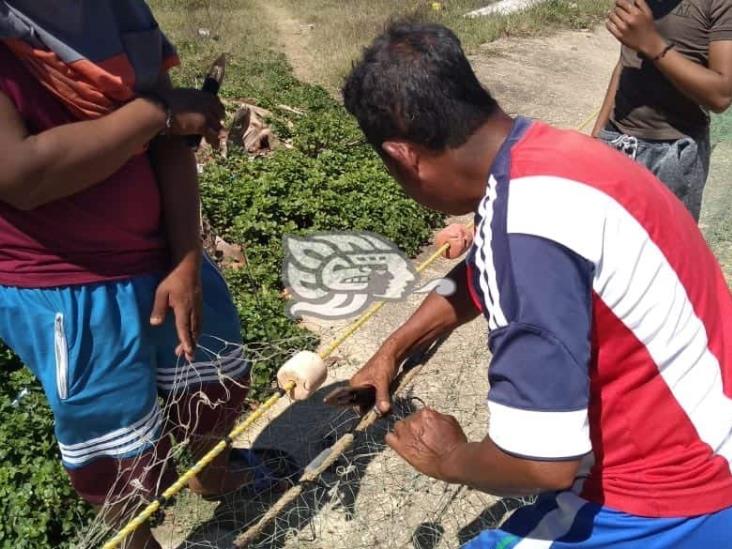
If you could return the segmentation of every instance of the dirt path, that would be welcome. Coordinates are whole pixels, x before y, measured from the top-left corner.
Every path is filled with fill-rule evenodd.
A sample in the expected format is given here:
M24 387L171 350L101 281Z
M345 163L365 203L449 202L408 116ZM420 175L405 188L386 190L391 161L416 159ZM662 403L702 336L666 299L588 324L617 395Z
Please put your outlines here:
M316 73L314 69L317 62L309 52L310 36L312 27L297 19L286 7L282 6L275 0L258 0L257 5L267 13L267 18L274 24L278 32L278 43L280 47L280 51L284 52L293 69L295 76L300 80L306 82L314 82Z
M482 529L495 525L516 503L436 482L415 473L383 446L384 424L356 437L354 445L318 485L310 487L298 502L280 515L257 547L340 548L394 547L435 548L457 547ZM617 46L604 31L592 32L564 32L551 37L522 40L504 39L485 47L471 58L478 74L509 112L527 114L564 127L575 127L591 115L603 99L606 83L617 57ZM319 397L350 376L367 359L385 337L409 316L421 299L412 298L405 302L388 306L339 350L339 362L333 369L327 387L309 401L289 406L283 402L271 416L272 421L249 433L239 444L284 448L297 457L302 467L355 425L353 414L335 412L323 406ZM424 404L456 416L474 441L486 432L487 351L485 323L480 319L456 331L424 366L395 413L399 417ZM272 503L240 501L200 510L190 522L201 525L185 547L227 547L243 525L253 522ZM723 231L717 242L731 258L730 216L718 204L704 211L709 231ZM730 188L721 170L728 170L732 151L719 147L726 155L711 179L708 195L711 204L730 199ZM302 55L307 38L297 31L297 23L283 15L279 18L287 55ZM344 323L314 323L327 344L343 327ZM442 276L453 264L441 259L424 276L424 280ZM177 547L182 538L171 533L170 547ZM301 76L308 66L306 61L297 69ZM263 1L273 13L279 9Z
M705 191L703 209L700 224L710 245L724 268L728 283L732 288L732 180L732 141L726 141L717 145L713 152L710 176Z
M557 35L518 40L502 40L482 46L480 53L471 58L478 75L503 107L511 114L522 114L540 119L562 127L575 128L597 109L602 101L618 50L617 43L607 32L599 30L595 32L563 32Z

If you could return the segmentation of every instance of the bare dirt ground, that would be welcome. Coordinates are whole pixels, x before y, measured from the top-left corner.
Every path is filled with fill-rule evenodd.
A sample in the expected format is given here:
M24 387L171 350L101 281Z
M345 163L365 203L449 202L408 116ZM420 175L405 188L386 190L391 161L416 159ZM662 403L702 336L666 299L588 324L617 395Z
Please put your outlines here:
M300 80L306 82L313 82L317 60L311 55L309 46L312 27L299 20L286 8L274 1L265 0L258 2L259 7L264 10L268 19L277 27L278 43L280 49L287 57L293 68L295 76Z
M732 141L726 140L716 145L712 155L712 165L708 182L705 190L703 207L700 225L703 230L708 241L723 267L728 283L732 288L732 183L731 179L732 169Z
M501 40L482 46L478 54L470 57L478 76L509 114L520 114L540 119L561 127L576 128L590 117L601 104L611 72L619 51L616 41L604 30L582 32L563 32L553 36L514 40Z
M346 548L387 547L456 547L484 528L496 524L516 503L437 482L415 473L382 444L386 422L357 437L354 445L319 484L309 487L296 504L288 508L259 540L258 547ZM486 46L470 58L478 74L508 112L533 116L564 127L575 127L587 119L601 103L609 76L617 57L617 44L603 31L587 32L563 32L554 36L521 40L505 39ZM284 401L256 428L238 442L241 446L279 447L293 453L303 467L354 425L354 415L328 409L321 404L321 396L348 377L371 356L382 340L411 314L421 299L413 297L403 303L389 305L341 348L326 388L307 402L290 405ZM473 440L481 438L486 430L487 365L490 358L486 348L486 328L482 318L457 330L422 368L397 410L397 417L425 404L456 416ZM168 547L230 547L232 538L265 511L272 501L255 502L238 501L209 507L189 505L197 511L188 518L188 524L200 525L184 542L186 518L179 516L178 528L164 527L159 531L169 537ZM712 230L729 225L729 207L732 191L727 183L732 152L720 146L719 166L711 178L704 220ZM296 20L280 17L280 27L284 45L297 74L306 78L313 59L303 61L305 35ZM346 324L317 322L312 324L327 344ZM424 274L423 281L443 276L453 263L441 259ZM731 241L722 237L719 250L727 260L732 259Z

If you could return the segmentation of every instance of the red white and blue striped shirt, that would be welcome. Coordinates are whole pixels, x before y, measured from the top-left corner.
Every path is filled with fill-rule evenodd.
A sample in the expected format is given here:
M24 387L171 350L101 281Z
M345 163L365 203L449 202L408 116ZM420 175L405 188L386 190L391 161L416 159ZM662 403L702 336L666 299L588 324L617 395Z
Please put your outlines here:
M519 118L491 168L486 194L477 211L475 241L467 259L471 296L488 321L493 358L489 370L490 437L509 454L545 461L581 457L584 465L573 490L584 498L630 514L652 517L690 517L732 507L732 297L719 265L685 207L648 170L590 137Z

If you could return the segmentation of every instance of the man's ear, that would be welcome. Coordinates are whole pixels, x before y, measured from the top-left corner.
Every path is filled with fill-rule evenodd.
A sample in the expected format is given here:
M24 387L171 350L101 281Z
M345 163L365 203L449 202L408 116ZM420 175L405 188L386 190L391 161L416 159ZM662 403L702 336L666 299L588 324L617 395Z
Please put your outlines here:
M414 147L403 141L385 141L382 145L382 149L387 157L398 167L398 169L411 176L416 176L419 171L419 156Z

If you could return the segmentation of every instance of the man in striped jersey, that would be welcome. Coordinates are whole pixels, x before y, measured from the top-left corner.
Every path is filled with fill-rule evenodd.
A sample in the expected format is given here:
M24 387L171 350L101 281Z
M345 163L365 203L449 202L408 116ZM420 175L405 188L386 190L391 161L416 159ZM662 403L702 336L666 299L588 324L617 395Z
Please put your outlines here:
M405 356L482 313L488 324L491 351L488 436L480 442L469 442L455 419L426 408L396 425L386 442L419 471L432 477L497 494L540 494L537 503L519 510L501 529L484 531L470 547L634 548L639 547L732 547L732 297L719 266L684 205L645 168L584 136L520 117L508 118L478 82L454 34L444 27L395 24L368 48L344 86L345 104L405 191L424 205L453 215L475 212L476 234L467 258L450 274L460 289L451 298L432 293L413 316L383 343L379 351L350 383L376 387L378 409L385 414L390 408L388 388Z

